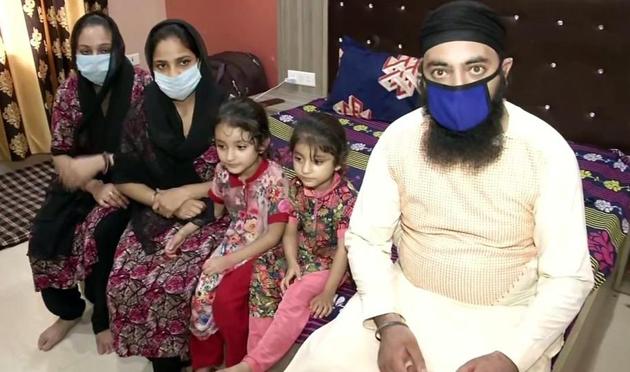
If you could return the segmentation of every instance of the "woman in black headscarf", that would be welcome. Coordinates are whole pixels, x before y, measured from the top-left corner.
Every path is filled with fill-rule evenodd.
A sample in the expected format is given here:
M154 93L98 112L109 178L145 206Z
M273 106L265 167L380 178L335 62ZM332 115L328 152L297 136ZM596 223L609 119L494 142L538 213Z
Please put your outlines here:
M203 224L213 219L212 203L206 198L218 156L212 144L218 109L226 97L213 82L206 58L205 46L196 30L185 21L167 20L158 24L150 31L144 52L156 81L146 87L143 103L137 107L131 119L125 124L120 153L115 157L114 182L132 202L131 222L121 238L108 286L108 297L115 348L120 356L140 355L151 359L155 371L180 371L180 357L187 355L189 334L190 300L204 261L222 238L227 226L224 221ZM184 222L197 219L203 227L183 243L177 257L166 257L164 247L173 232Z
M52 115L52 146L51 151L58 176L52 183L45 200L33 223L28 253L33 273L36 290L41 292L46 307L59 318L41 334L37 346L45 352L61 341L82 316L85 305L76 284L84 279L86 283L86 297L94 303L92 322L99 354L113 352L105 295L105 289L114 254L119 238L128 222L127 199L111 182L112 155L118 148L122 125L131 105L141 97L145 86L152 79L148 72L132 66L125 56L125 46L117 26L109 16L97 12L87 14L78 19L71 33L71 50L77 73L68 77L57 90Z

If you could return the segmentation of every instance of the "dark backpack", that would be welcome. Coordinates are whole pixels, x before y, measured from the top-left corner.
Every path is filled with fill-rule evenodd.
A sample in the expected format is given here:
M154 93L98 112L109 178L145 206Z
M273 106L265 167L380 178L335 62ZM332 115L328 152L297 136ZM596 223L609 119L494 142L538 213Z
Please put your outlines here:
M251 53L241 52L232 52L226 51L207 57L215 78L216 83L223 88L228 95L237 97L244 96L249 96L263 92L269 89L267 79L263 68L260 59Z

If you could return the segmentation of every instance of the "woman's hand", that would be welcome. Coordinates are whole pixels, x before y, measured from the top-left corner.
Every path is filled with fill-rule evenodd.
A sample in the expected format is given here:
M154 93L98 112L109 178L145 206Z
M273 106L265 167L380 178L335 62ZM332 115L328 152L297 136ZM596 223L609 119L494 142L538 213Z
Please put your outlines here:
M294 263L295 264L289 264L286 273L285 277L281 280L281 289L282 293L285 293L290 285L291 285L293 280L301 280L302 275L301 270L298 264Z
M206 209L206 204L199 200L189 199L182 204L175 212L175 216L180 219L186 220L197 217L199 215Z
M153 202L152 209L157 213L167 218L171 218L174 214L190 197L184 188L179 187L166 190L162 190L157 193Z
M55 157L55 162L60 179L65 187L72 190L83 187L88 181L92 179L105 168L105 163L102 155L93 155L89 156L82 156L74 158L67 156L61 156Z
M120 208L124 209L128 207L129 201L112 183L104 184L100 183L93 185L90 192L98 204L103 207L109 207Z

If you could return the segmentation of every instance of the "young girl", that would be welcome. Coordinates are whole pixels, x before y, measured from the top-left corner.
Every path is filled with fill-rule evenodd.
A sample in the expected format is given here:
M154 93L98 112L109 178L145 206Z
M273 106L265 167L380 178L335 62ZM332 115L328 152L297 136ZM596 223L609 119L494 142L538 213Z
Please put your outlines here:
M290 147L293 153L293 165L297 176L290 184L289 193L293 208L283 239L286 261L280 260L267 270L279 270L286 264L286 274L280 284L283 296L274 314L273 304L258 299L268 299L271 291L266 287L272 282L254 277L250 294L250 330L247 355L240 364L222 371L266 371L282 358L301 333L311 314L318 319L328 316L332 311L334 294L346 275L347 265L347 254L344 244L344 237L357 193L351 183L342 177L342 170L348 151L344 130L336 119L326 114L313 114L297 124L290 141ZM270 273L269 277L274 278L276 274Z
M262 107L249 98L238 98L225 103L219 111L219 122L215 129L215 140L220 162L216 169L209 196L215 203L215 216L221 216L226 208L232 221L222 242L205 263L192 303L191 330L193 334L190 345L193 368L198 371L208 371L211 366L222 365L224 345L226 350L225 365L230 366L239 362L245 356L247 343L248 292L252 274L252 259L279 245L289 216L290 207L287 185L280 165L265 159L270 140L270 133L266 113ZM193 223L188 223L174 235L166 248L167 254L174 255L178 246L199 227Z

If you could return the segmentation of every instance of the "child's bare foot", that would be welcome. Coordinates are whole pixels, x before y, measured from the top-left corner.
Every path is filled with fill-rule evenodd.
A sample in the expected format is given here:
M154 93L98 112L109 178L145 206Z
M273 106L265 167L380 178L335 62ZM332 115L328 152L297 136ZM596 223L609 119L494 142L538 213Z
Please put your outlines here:
M194 370L194 372L210 372L215 371L217 370L211 367L202 367L204 368L199 368Z
M50 350L58 343L65 338L67 334L81 319L69 320L65 320L58 318L54 323L43 332L41 334L38 340L38 346L39 350L46 351Z
M109 329L102 331L95 335L97 347L97 351L99 355L107 354L111 354L114 350L113 343L113 337L111 332Z
M240 363L231 367L223 369L221 369L217 372L250 372L252 371L250 367L247 363L243 362L240 362Z

